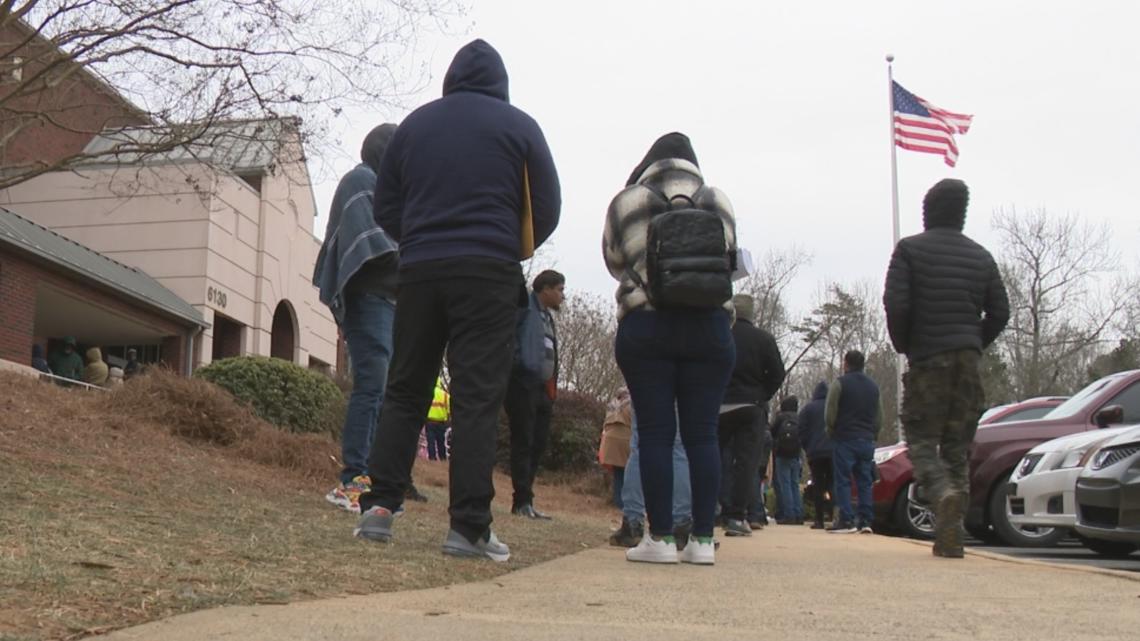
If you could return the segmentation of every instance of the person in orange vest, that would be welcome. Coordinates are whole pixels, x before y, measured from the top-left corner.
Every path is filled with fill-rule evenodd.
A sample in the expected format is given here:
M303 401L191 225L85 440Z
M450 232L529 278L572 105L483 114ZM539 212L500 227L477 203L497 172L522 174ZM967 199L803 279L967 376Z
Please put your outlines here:
M432 403L428 413L426 427L428 456L429 460L447 460L446 433L450 425L451 417L450 396L443 383L442 378L438 378L435 388Z

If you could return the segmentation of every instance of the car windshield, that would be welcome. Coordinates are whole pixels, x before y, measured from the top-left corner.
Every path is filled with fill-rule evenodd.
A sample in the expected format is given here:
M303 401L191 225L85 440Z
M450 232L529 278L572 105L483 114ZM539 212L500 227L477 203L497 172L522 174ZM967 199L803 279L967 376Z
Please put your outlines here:
M1123 374L1114 374L1098 380L1090 384L1048 413L1044 418L1051 419L1061 419L1070 418L1082 412L1093 398L1104 388L1123 377Z

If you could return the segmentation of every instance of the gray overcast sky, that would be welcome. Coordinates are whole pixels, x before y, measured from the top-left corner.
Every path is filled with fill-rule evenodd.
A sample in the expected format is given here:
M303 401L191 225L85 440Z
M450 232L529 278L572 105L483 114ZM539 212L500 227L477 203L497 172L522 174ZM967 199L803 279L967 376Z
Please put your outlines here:
M1140 223L1135 215L1140 196L1140 38L1140 4L1132 2L772 2L583 0L576 2L473 0L466 34L426 38L418 47L433 75L418 104L438 97L443 75L456 49L477 36L486 39L502 53L510 77L512 102L536 118L545 131L561 176L564 206L551 254L572 288L611 296L614 287L599 253L602 223L608 203L657 135L678 129L691 137L707 181L725 190L736 209L740 242L755 254L797 244L815 256L790 291L793 306L805 311L821 282L869 280L880 288L891 248L888 106L885 53L895 54L895 79L910 91L943 108L976 116L969 134L959 138L961 157L956 169L945 166L940 156L898 150L902 235L921 231L921 195L938 179L952 175L968 182L972 192L966 232L991 246L990 214L997 207L1046 208L1112 224L1126 266L1136 268ZM405 113L356 113L346 116L340 133L353 158L366 131L385 120L400 120ZM318 234L323 232L334 180L317 184ZM338 175L353 165L347 157L332 165Z

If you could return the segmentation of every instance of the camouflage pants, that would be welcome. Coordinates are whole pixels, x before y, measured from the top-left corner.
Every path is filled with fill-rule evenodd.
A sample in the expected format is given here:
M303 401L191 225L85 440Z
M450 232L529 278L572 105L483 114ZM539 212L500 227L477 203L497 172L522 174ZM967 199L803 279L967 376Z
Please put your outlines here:
M984 404L984 394L979 371L980 353L969 349L941 353L910 365L903 378L904 384L902 422L917 481L927 501L935 502L950 492L962 493L964 502L969 490L968 450L973 440Z

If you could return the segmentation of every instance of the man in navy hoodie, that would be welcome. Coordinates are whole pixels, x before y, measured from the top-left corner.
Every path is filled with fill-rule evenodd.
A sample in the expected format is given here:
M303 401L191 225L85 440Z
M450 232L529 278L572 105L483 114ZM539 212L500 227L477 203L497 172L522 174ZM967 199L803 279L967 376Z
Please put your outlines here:
M801 445L807 456L811 473L812 495L815 516L812 529L824 529L825 519L831 512L831 498L833 491L833 465L832 456L833 446L827 434L825 422L825 408L828 389L826 382L820 381L815 388L811 400L800 410L799 419L800 439Z
M523 246L524 175L528 176L535 247L547 239L558 224L561 202L557 172L540 127L531 117L508 103L508 76L498 51L479 39L459 50L444 79L443 97L420 107L404 120L389 143L378 177L374 203L375 221L400 244L399 289L394 327L394 349L384 406L369 463L371 490L360 497L362 516L354 534L367 540L390 541L394 514L400 509L445 349L452 383L453 439L450 462L450 529L442 547L445 554L507 561L510 551L490 530L497 423L511 369L517 310L527 301L519 262Z

